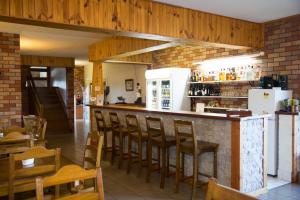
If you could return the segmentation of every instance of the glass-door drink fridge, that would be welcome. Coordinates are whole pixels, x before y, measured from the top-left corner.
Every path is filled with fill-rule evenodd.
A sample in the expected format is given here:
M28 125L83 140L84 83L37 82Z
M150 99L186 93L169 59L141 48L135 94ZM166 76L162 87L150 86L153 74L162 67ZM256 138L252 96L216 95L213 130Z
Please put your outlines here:
M166 110L173 111L179 111L183 110L187 111L190 110L190 99L186 97L187 92L188 88L187 82L189 78L190 74L190 69L176 68L160 68L162 69L147 70L145 74L147 81L146 94L146 104L147 108L152 109Z

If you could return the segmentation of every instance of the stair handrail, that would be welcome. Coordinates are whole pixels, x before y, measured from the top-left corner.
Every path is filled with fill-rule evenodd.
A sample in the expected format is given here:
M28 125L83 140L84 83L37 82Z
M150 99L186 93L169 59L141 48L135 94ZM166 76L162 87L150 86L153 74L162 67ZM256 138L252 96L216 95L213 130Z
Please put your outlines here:
M59 88L57 87L53 87L55 90L58 97L60 103L63 108L65 116L67 117L68 123L69 128L71 129L72 125L69 119L68 108L69 108L65 103L60 92Z
M35 83L34 82L33 78L30 72L27 77L27 85L29 89L31 92L30 91L32 98L33 96L33 100L36 111L39 116L43 117L44 111L44 106L41 101L38 94Z

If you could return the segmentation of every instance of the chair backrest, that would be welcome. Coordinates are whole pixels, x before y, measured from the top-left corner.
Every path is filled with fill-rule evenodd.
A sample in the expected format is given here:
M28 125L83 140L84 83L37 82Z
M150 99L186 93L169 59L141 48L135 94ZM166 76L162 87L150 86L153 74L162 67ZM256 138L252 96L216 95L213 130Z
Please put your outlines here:
M41 146L36 146L22 153L18 154L10 154L9 161L9 195L10 199L14 199L14 192L21 192L23 188L28 188L23 191L27 191L35 189L34 180L27 182L21 185L19 184L15 186L14 182L18 180L30 179L39 176L48 175L57 171L60 167L60 157L61 153L60 149L47 149ZM34 158L34 164L24 167L23 168L21 162L26 160Z
M16 126L12 126L4 130L3 131L4 135L6 135L12 132L18 132L24 134L26 133L26 129L22 127Z
M153 137L157 137L161 136L164 142L165 140L165 133L163 124L161 118L156 118L147 116L146 119L146 124L148 136L149 140L150 139Z
M140 137L142 133L141 132L140 124L139 123L136 115L127 114L125 118L126 118L126 122L127 128L129 132L137 132L139 135Z
M19 132L10 132L2 138L0 138L0 155L14 153L18 153L23 152L29 149L33 146L33 140L32 140L30 135L25 135Z
M194 123L193 121L175 120L174 121L174 128L175 132L176 140L177 147L179 147L181 143L181 141L192 141L193 145L193 147L196 151L197 143L197 141L196 136L194 132Z
M85 147L84 153L83 164L83 168L87 169L92 167L92 168L96 168L100 167L100 166L102 151L103 140L104 136L102 135L97 131L93 131L88 134Z
M37 132L35 136L38 140L44 140L45 138L46 131L47 127L47 122L45 118L39 117L38 118L38 123Z
M44 193L43 189L47 187L74 182L78 180L95 179L97 180L97 190L98 194L94 192L88 192L92 194L97 194L96 197L98 198L92 198L95 199L104 200L104 196L103 185L101 168L87 170L80 167L81 166L73 165L68 165L63 167L54 175L43 178L39 177L36 180L36 199L39 200L43 200L44 198ZM81 194L76 194L77 199L84 199L79 195L83 195L86 193L79 193ZM56 198L58 197L57 195Z
M206 200L256 200L257 198L244 194L237 190L218 184L215 179L209 179L208 185L208 189L206 195Z
M43 140L45 139L45 135L47 126L47 120L39 116L24 116L23 118L25 127L28 134L33 135L34 138L39 140Z
M107 131L107 124L105 120L104 116L101 111L95 110L94 113L95 118L97 127L97 129L99 132L103 131Z
M120 121L118 116L117 113L113 112L109 112L110 121L111 123L112 131L120 131L121 127Z

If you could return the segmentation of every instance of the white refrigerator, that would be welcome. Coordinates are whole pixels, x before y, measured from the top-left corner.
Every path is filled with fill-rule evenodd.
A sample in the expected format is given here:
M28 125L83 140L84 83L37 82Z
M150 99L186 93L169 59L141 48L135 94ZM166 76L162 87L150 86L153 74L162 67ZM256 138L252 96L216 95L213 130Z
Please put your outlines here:
M288 90L281 90L281 88L275 88L271 89L250 89L248 92L249 97L248 98L248 109L252 111L253 115L258 114L272 114L268 121L268 133L267 137L268 141L267 140L268 150L267 154L268 164L268 174L273 176L277 176L278 164L278 119L275 114L275 112L281 109L280 101L285 99L292 98L292 91Z
M146 70L145 75L147 84L146 89L146 107L150 109L166 110L173 111L190 111L190 100L187 96L188 86L187 82L188 82L190 75L190 69L184 68L179 68L173 67L171 68L165 68L150 70Z

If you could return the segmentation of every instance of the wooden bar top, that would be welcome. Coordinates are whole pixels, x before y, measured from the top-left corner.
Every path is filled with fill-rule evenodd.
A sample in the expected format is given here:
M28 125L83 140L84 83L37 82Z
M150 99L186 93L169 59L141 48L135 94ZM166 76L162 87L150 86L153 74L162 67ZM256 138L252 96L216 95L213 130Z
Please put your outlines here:
M279 115L299 115L299 112L291 112L279 111L274 112Z
M216 113L212 113L206 112L202 113L198 113L190 111L171 111L165 110L165 111L153 109L149 109L144 107L139 106L122 104L123 105L115 105L117 104L111 105L102 105L104 106L98 105L94 105L88 104L85 106L91 106L89 107L94 108L120 110L139 112L143 112L156 114L173 115L178 115L186 117L205 118L211 119L226 120L235 121L239 121L245 118L246 119L253 118L251 117L228 116L226 114ZM258 117L268 117L263 115L261 116ZM256 117L257 119L257 116L253 116Z

